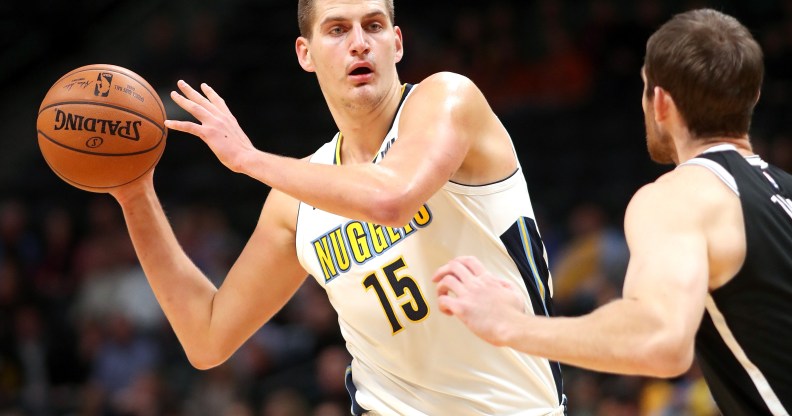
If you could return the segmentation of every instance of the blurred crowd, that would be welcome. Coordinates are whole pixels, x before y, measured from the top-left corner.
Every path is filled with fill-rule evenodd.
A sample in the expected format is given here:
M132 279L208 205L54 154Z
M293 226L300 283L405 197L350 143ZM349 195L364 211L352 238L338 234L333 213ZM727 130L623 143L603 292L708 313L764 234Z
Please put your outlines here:
M580 315L618 296L629 256L620 223L631 193L670 167L652 166L645 153L640 74L646 37L674 12L709 5L736 16L752 30L766 52L766 80L751 132L756 152L769 161L792 172L792 134L787 121L792 95L792 1L549 0L476 2L461 0L453 2L396 2L397 22L405 32L406 56L399 68L403 82L415 82L434 71L451 70L476 80L511 133L524 167L548 253L559 314ZM324 416L348 414L349 400L342 381L349 358L337 328L336 316L320 286L311 277L273 321L261 328L227 363L205 372L192 369L159 307L137 262L117 204L109 196L76 191L57 179L33 148L20 162L16 175L4 176L0 198L0 415L80 415L139 416L155 415ZM74 66L103 61L132 68L160 90L170 118L186 118L166 97L177 79L210 83L222 94L258 147L302 158L331 137L335 129L315 81L297 67L293 49L296 2L237 0L221 2L169 2L141 2L136 14L106 6L114 2L77 1L85 6L134 19L136 37L105 30L122 47L82 46L74 57L61 56L63 68L45 80L49 83ZM182 246L209 278L219 285L252 230L267 190L262 184L228 173L199 141L173 133L157 172L157 186ZM571 415L696 415L718 415L696 365L687 374L670 380L617 376L564 367L564 377ZM53 14L65 3L41 2Z

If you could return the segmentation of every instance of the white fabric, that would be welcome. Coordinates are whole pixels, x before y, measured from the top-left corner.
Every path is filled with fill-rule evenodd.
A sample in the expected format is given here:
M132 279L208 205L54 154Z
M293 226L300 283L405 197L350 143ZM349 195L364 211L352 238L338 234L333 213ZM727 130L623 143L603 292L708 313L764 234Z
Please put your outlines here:
M382 228L332 214L301 203L297 226L297 252L301 263L325 289L338 315L342 334L353 357L352 374L357 390L356 400L363 407L382 415L537 415L560 414L555 382L548 361L504 348L495 347L476 337L459 321L440 312L436 301L435 286L429 279L437 268L458 255L477 255L495 275L504 277L523 289L528 310L532 311L525 284L499 237L521 217L534 217L522 169L506 180L486 186L470 186L448 183L428 201L410 224L400 229ZM333 164L340 135L336 135L332 141L322 146L310 160L314 163ZM375 284L385 293L401 329L395 332L378 295ZM423 298L428 306L428 315L414 321L404 312L417 309L416 297ZM398 136L398 117L382 143L385 151ZM394 271L395 279L390 281L383 270L388 266L401 263L405 266ZM353 259L366 251L372 255L359 264ZM414 280L419 293L401 287Z

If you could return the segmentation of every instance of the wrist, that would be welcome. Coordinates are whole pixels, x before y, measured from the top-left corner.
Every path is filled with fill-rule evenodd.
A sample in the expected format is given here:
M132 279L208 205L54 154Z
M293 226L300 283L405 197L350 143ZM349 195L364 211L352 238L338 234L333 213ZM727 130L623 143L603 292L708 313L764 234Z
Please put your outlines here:
M134 181L124 185L111 189L108 193L115 198L122 207L122 208L130 204L134 201L144 198L150 193L154 194L153 183L153 172L149 172L142 177L137 179Z
M254 148L251 149L240 152L237 155L234 159L233 165L228 167L234 172L251 176L251 172L256 171L255 166L259 162L261 152Z

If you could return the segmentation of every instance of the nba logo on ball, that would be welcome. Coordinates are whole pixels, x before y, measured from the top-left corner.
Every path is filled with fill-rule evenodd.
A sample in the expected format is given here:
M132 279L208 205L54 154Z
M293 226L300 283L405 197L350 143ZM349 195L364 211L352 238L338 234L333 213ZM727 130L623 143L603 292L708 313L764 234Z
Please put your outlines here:
M164 149L167 133L164 123L166 116L164 107L155 90L139 75L123 67L102 64L80 67L64 75L50 88L40 106L37 121L38 143L44 159L50 167L61 179L78 188L94 192L107 192L114 188L134 181L153 169L159 160Z
M108 97L112 83L113 78L113 74L108 72L101 72L97 77L97 82L95 87L94 96Z

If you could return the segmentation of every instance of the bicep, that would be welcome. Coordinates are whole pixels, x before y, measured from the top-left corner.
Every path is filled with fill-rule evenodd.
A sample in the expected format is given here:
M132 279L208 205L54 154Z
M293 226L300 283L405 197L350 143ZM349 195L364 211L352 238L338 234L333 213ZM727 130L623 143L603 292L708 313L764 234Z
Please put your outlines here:
M693 339L703 314L708 282L708 262L706 237L702 230L694 207L688 206L680 199L654 188L648 189L644 188L633 198L625 216L625 232L630 250L630 259L624 285L623 298L637 300L646 307L648 312L657 317L664 329L671 331L692 346Z
M294 229L296 222L297 201L278 191L272 190L263 207L259 221L251 237L215 296L214 302L211 333L223 336L239 345L280 310L301 285L307 275L299 263L296 254Z

